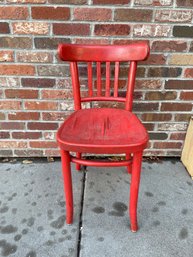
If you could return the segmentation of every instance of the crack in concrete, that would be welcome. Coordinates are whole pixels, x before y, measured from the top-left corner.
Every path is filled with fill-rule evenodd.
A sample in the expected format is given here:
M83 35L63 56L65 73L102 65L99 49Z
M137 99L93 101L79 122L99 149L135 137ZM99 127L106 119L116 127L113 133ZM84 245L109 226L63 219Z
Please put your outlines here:
M83 210L84 204L85 192L85 188L87 173L85 166L83 172L84 176L83 174L82 184L82 188L81 201L80 209L79 222L79 232L78 237L77 252L77 257L80 257L81 244L82 234L82 222Z

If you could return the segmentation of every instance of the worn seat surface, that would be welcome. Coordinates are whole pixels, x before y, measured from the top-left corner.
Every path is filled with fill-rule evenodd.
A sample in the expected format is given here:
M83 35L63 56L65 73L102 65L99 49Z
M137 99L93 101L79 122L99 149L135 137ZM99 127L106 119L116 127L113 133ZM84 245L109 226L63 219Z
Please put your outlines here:
M61 127L58 133L58 139L61 145L65 145L65 149L71 151L75 150L78 145L80 152L91 152L100 153L107 152L107 149L109 149L109 153L124 153L130 151L137 151L143 149L146 145L148 140L148 136L146 131L144 127L136 116L132 113L121 109L104 108L100 109L82 109L75 112L67 119Z

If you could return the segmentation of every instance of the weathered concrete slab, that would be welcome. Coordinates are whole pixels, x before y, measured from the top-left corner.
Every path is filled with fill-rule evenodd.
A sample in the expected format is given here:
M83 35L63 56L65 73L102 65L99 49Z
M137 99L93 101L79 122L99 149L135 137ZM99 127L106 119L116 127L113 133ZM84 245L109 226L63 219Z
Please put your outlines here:
M126 172L124 168L115 168L111 169L99 168L89 168L87 174L84 200L81 248L80 257L87 257L93 256L97 257L114 256L161 257L174 257L180 256L188 257L192 256L193 252L193 182L180 162L175 162L165 161L161 163L144 163L141 181L138 210L139 230L137 233L132 233L129 228L129 218L127 214L126 206L128 201L130 177Z
M61 172L61 163L58 161L53 163L36 163L25 165L20 163L12 164L8 163L0 164L0 256L23 257L63 257L76 256L77 245L79 230L79 221L82 184L82 173L73 172L75 214L74 223L70 226L65 224L65 204L63 196L63 182Z

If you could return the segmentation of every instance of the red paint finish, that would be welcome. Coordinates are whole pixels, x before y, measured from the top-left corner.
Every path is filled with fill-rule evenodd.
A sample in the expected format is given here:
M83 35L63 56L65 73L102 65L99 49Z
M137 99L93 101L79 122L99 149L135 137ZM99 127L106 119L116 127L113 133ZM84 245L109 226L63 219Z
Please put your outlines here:
M146 42L141 42L123 46L117 45L83 45L63 44L59 45L58 50L60 58L64 61L69 61L70 65L74 98L75 112L62 124L57 133L57 138L58 144L61 150L62 166L66 199L66 223L72 223L73 217L73 205L72 186L70 166L71 162L76 163L77 170L80 170L81 165L101 167L113 167L126 166L131 176L130 199L129 211L130 213L131 231L136 232L138 228L137 223L137 205L140 177L143 150L147 147L148 139L147 131L137 117L132 112L133 94L138 61L142 61L148 58L149 52L149 46ZM102 162L104 161L92 161L81 159L82 153L99 154L115 154L126 153L126 161ZM114 101L125 103L125 109L101 108L82 109L82 102L91 102L93 101ZM130 67L128 70L128 80L126 97L120 97L118 92L119 82L119 75L121 67L120 62L130 62ZM88 96L81 98L78 68L78 62L85 62L87 66L88 80ZM114 66L113 90L111 88L111 65L113 62ZM102 79L103 79L102 67L105 67L105 89L103 89ZM96 67L96 89L93 84L94 67ZM77 157L70 157L69 152L75 152Z

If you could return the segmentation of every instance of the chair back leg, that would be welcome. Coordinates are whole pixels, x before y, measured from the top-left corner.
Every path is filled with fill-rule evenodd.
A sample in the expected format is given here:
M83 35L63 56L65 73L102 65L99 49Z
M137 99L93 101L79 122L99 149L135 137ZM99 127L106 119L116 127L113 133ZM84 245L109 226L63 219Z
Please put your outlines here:
M130 196L130 205L129 209L130 215L131 231L135 233L138 229L137 218L137 208L138 196L140 180L141 167L142 163L142 158L143 152L137 152L133 154L132 173L131 177Z
M76 164L76 170L79 171L81 170L81 165L80 164ZM81 153L76 153L76 156L79 160L81 157Z
M65 151L61 149L61 152L62 170L64 182L64 189L66 201L66 222L67 224L71 224L73 221L73 195L72 186L71 169L70 160L70 156L69 152Z
M132 172L132 163L131 163L127 166L127 170L130 175ZM131 154L132 153L126 153L126 160L131 160L132 159Z

